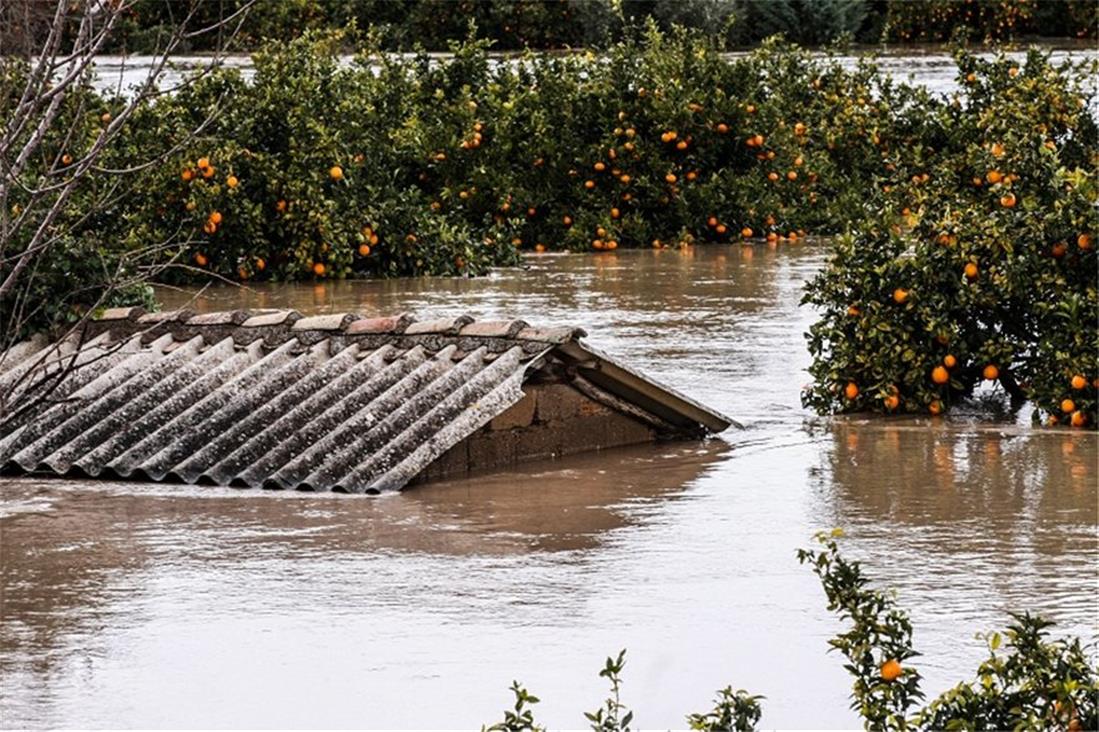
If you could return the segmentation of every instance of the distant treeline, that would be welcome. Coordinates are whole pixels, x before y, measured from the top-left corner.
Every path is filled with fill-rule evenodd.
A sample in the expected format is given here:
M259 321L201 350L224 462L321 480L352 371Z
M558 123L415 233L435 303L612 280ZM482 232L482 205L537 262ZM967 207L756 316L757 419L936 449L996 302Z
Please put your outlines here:
M343 28L353 24L363 31L373 27L389 50L447 50L451 42L467 38L471 22L476 26L478 37L492 40L497 50L605 47L620 39L626 27L652 18L665 30L676 24L721 36L730 47L749 47L779 32L801 45L818 45L846 39L858 43L944 41L962 37L972 41L1005 40L1030 37L1097 38L1097 16L1093 0L257 0L242 24L237 40L239 50L254 50L264 38L290 39L309 29ZM199 7L196 23L213 22L239 10L248 0L136 0L110 51L149 52L193 2ZM5 3L12 18L27 19L26 7L50 11L51 0L10 0ZM8 25L0 51L16 52L34 31ZM219 40L207 33L184 50L205 51Z

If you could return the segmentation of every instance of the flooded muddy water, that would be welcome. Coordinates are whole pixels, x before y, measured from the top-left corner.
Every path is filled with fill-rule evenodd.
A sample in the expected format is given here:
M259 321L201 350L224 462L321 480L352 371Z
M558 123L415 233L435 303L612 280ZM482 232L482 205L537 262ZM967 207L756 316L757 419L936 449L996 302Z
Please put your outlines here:
M846 550L910 609L929 695L970 677L986 650L975 633L1005 626L1009 610L1036 610L1058 621L1057 632L1097 636L1097 436L1029 426L1026 414L1010 415L986 405L947 419L820 419L799 406L808 358L802 335L814 314L798 305L803 282L825 261L822 244L781 245L777 248L739 246L533 257L527 271L503 271L481 279L436 279L212 289L197 302L198 308L292 307L305 312L457 314L583 325L593 345L739 420L745 426L707 442L633 448L528 465L521 470L421 486L380 498L68 480L0 479L0 727L476 727L499 720L514 678L542 698L537 717L556 728L581 726L606 693L598 672L606 655L628 648L623 695L643 727L682 728L685 713L707 709L715 690L728 684L764 695L765 727L860 727L848 706L849 678L826 641L842 627L828 612L817 579L794 558L817 530L844 526ZM188 296L165 290L166 306L180 305Z
M957 77L957 66L949 49L941 45L932 44L927 46L911 45L892 47L862 47L849 54L839 54L834 57L843 67L852 68L869 55L874 55L882 71L895 80L925 87L935 94L946 96L960 90ZM145 82L155 60L152 56L133 55L129 56L101 55L95 61L96 77L93 83L98 90L127 94ZM1031 44L1020 44L1004 48L1008 57L1022 63L1026 56L1026 48L1033 46L1050 52L1053 63L1097 58L1096 47L1092 42L1061 39ZM172 64L161 75L161 87L171 88L179 84L185 76L210 66L211 56L185 56L172 57ZM221 65L238 70L246 80L254 77L254 66L249 55L228 55L220 59ZM497 57L497 63L521 63L515 54L505 54ZM989 59L995 57L991 51L976 51L979 57ZM354 62L353 56L341 56L341 64L349 65ZM748 52L739 51L726 54L729 58L743 57ZM449 58L449 53L429 54L436 59Z

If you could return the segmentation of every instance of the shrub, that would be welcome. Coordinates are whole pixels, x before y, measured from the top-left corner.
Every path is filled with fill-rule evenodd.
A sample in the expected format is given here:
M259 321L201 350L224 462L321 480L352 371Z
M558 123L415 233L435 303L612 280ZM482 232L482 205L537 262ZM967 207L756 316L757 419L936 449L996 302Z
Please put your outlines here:
M846 657L845 667L854 678L851 707L859 712L867 729L1095 729L1099 721L1099 679L1079 640L1048 640L1049 621L1027 614L1015 614L1006 632L987 635L990 657L978 667L978 681L959 684L914 713L909 710L922 696L919 673L906 661L919 655L912 648L912 623L892 594L871 588L859 562L847 561L840 553L837 541L843 532L836 530L819 536L820 550L798 550L798 561L809 565L821 580L830 608L851 624L849 628L829 642ZM997 654L1005 638L1011 653Z

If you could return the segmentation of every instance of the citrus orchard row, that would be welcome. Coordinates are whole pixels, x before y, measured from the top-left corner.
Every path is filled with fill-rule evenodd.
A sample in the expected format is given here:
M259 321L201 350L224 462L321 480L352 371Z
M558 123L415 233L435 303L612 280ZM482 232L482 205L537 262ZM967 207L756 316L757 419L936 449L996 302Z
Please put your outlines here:
M852 68L774 40L745 56L729 59L711 38L680 30L667 34L653 27L599 55L527 55L515 61L494 61L479 41L458 45L447 59L399 56L367 48L349 64L339 61L340 34L314 34L256 53L252 79L227 68L141 108L103 167L124 170L152 149L175 145L167 163L135 174L130 195L115 199L101 217L72 216L67 242L89 241L104 251L166 251L161 242L176 242L177 281L213 274L237 281L479 273L518 261L520 251L591 250L802 240L806 233L835 235L833 259L806 295L822 316L809 335L815 381L804 401L820 411L945 412L985 380L1036 403L1049 421L1095 426L1097 362L1095 268L1097 129L1088 104L1087 67L1054 67L1046 56L1033 52L1023 64L958 54L959 93L948 100L892 80L867 59ZM92 140L118 102L87 91L72 112ZM57 157L40 163L52 169L82 154L82 137L54 140Z

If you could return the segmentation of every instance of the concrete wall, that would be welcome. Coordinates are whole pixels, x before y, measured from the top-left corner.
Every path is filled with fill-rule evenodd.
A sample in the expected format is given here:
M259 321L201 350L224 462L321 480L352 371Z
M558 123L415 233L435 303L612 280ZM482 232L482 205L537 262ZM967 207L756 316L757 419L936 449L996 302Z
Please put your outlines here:
M586 396L567 383L530 383L524 387L524 398L467 439L453 447L424 471L415 482L492 470L530 460L549 458L581 452L651 442L657 438L656 432L641 421L624 415Z

